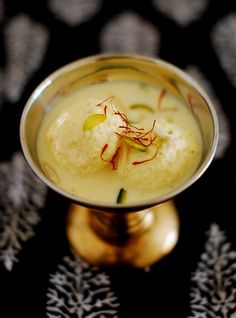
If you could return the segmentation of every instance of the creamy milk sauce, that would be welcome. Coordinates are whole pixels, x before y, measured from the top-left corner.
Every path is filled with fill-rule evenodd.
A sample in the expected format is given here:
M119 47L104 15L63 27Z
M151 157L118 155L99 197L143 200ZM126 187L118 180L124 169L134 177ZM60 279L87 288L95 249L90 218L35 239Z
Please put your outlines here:
M43 119L38 135L37 146L38 157L43 170L47 177L59 187L68 192L81 198L101 202L116 203L117 196L121 188L125 189L127 193L127 202L139 202L158 197L171 191L186 181L196 170L201 158L202 148L201 132L189 108L178 99L160 88L134 81L118 81L116 82L106 82L81 88L66 96L61 97L48 107ZM83 108L88 100L94 100L94 109L98 101L102 101L114 95L113 101L114 106L127 116L130 122L141 127L150 128L155 120L158 127L157 134L170 136L169 145L171 145L172 128L165 131L166 124L172 124L191 135L190 142L194 144L193 150L190 143L190 151L195 154L191 157L186 157L186 166L181 164L179 171L174 169L175 161L169 160L170 172L168 172L168 164L161 172L161 165L157 166L156 177L153 169L158 160L165 162L165 147L152 162L136 166L129 163L123 173L119 171L120 167L116 170L112 170L108 162L105 168L83 175L81 168L76 169L76 165L67 164L63 155L55 156L49 136L53 126L53 137L57 146L57 129L60 129L70 115L74 126L83 124L85 116ZM85 156L93 152L93 145L90 139L89 148L82 153L76 154L73 159L76 163L76 156ZM66 133L66 127L58 133L67 136L74 135L74 128ZM134 156L144 155L139 151L132 149ZM159 183L149 186L152 182L152 178ZM167 174L177 174L173 178ZM151 173L148 177L149 166ZM171 157L170 150L167 156ZM93 144L95 149L98 144ZM172 147L175 147L174 141ZM96 159L93 164L96 165ZM60 158L64 158L62 162Z

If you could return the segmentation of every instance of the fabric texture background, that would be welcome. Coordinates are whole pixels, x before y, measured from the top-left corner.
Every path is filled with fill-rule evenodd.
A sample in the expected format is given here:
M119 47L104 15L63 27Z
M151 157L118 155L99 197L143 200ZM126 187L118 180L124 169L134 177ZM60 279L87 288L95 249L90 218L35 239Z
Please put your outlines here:
M0 318L25 317L73 318L114 317L146 317L236 318L236 244L235 219L236 171L235 167L236 73L236 5L228 1L198 0L123 0L119 1L99 0L56 0L26 1L0 0L0 216ZM107 52L126 53L135 53L163 59L178 66L196 79L208 93L214 104L219 118L220 132L219 143L214 160L203 176L192 186L178 196L175 200L179 213L181 227L179 240L173 252L149 268L137 269L122 267L105 270L88 265L73 254L67 241L65 230L66 214L69 202L48 188L33 174L22 154L19 137L19 124L22 111L30 94L43 79L58 68L68 63L86 56Z

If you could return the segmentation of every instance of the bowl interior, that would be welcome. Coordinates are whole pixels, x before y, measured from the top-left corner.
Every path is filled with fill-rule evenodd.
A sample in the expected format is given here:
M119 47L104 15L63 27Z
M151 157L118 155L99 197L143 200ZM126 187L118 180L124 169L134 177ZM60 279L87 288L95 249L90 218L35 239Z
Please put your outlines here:
M26 104L22 115L20 129L20 135L23 152L29 164L36 174L50 187L61 194L75 202L82 205L97 209L101 209L109 211L137 211L160 203L172 198L185 189L198 179L208 167L215 153L218 137L218 126L216 114L213 106L207 95L199 85L194 80L181 70L170 64L161 60L131 55L99 55L79 60L67 65L52 74L41 83L33 93ZM105 81L112 82L120 79L125 80L139 80L144 81L150 84L160 86L182 100L191 111L195 117L201 130L203 145L203 151L201 161L197 170L191 178L181 186L173 191L162 196L149 201L136 204L126 204L122 205L110 204L85 200L79 197L76 197L53 184L45 175L41 169L37 155L36 143L38 131L45 113L50 110L50 105L57 99L76 90L81 87Z

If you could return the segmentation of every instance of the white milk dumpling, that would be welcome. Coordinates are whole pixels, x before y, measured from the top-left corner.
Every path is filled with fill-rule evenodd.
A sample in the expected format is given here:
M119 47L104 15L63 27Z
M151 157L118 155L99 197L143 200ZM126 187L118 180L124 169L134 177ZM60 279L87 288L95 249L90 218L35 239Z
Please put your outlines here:
M37 140L37 153L42 169L47 177L56 185L73 196L98 202L113 203L129 203L138 202L160 197L176 189L187 181L195 172L201 160L202 150L202 141L201 132L190 108L179 98L157 86L145 85L139 81L123 80L116 80L85 86L71 93L60 97L49 105L42 121Z
M119 139L115 132L119 131L119 127L122 123L122 122L119 116L114 115L115 107L109 99L104 106L101 100L90 99L77 107L69 107L61 112L55 121L51 125L47 133L47 138L50 146L51 152L57 161L73 173L79 174L84 176L103 169L115 154L118 147ZM102 160L102 151L106 145L108 145L104 154L105 160Z
M147 191L161 191L168 188L171 190L174 187L185 178L191 175L193 171L197 168L199 155L199 146L191 132L184 130L172 123L168 123L166 120L162 119L155 125L154 130L156 134L156 138L151 147L148 147L146 151L139 151L133 147L129 149L125 162L118 171L119 176L126 186L130 186Z

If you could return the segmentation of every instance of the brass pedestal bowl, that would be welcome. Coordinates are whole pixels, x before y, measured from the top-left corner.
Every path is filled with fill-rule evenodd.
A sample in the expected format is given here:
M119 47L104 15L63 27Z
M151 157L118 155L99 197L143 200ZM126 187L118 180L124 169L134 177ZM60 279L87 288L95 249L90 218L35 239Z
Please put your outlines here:
M59 69L43 81L36 89L27 102L22 115L20 127L20 136L23 152L28 163L39 178L47 185L58 193L71 200L71 206L68 212L67 232L68 238L74 251L89 263L101 266L124 264L139 267L149 266L171 251L178 240L179 224L178 214L173 201L174 197L194 183L205 171L211 162L215 152L218 138L218 124L214 108L205 92L195 81L182 71L174 66L161 60L132 55L98 55L76 61ZM67 192L55 184L52 179L45 175L39 163L36 144L38 132L45 113L49 111L49 105L56 99L71 93L81 87L105 81L114 81L118 79L139 79L150 84L159 86L181 99L190 110L197 121L201 133L203 145L202 158L196 171L184 184L167 193L147 201L140 201L136 203L112 204L85 199Z

